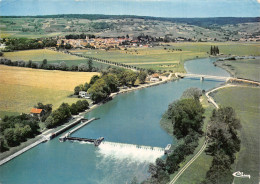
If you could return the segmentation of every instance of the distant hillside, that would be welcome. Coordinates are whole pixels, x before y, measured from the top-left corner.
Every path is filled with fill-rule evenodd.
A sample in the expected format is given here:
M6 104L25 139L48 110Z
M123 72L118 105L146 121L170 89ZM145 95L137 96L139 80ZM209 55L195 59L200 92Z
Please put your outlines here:
M223 26L221 25L234 24L247 23L260 22L260 17L224 17L204 18L171 18L155 17L145 16L125 15L113 15L93 14L61 14L59 15L51 15L31 16L0 16L0 18L69 18L86 19L90 20L109 19L124 19L129 18L142 19L149 20L166 21L174 23L185 23L190 25L194 25L204 27L208 27L214 25Z

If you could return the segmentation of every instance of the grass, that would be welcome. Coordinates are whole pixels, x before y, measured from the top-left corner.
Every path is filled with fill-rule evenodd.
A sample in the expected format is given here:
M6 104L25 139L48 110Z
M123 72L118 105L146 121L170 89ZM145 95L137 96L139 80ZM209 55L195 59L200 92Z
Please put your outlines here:
M40 49L36 50L30 50L11 52L6 52L4 53L4 57L15 61L16 60L22 60L26 61L30 60L35 61L43 61L41 60L46 59L49 61L61 61L80 60L84 60L84 58L82 58L75 56L66 54L59 52L54 51L45 49Z
M236 60L228 61L218 62L218 65L223 68L230 72L233 76L240 78L244 78L256 81L260 81L260 59L251 59L249 60Z
M213 158L204 152L188 167L178 179L175 184L197 184L201 182L205 178L206 174L206 173L209 169L211 165L212 159ZM206 132L207 124L211 115L213 109L214 109L213 105L208 103L207 100L206 96L202 95L201 102L205 111L204 116L205 116L203 128L203 131ZM179 166L183 167L201 148L205 140L205 136L201 137L199 141L199 145L196 149L193 154L187 157L185 162L184 162ZM178 173L177 171L175 174L171 175L171 180Z
M36 50L30 50L11 52L6 52L4 53L4 57L13 60L11 61L22 60L27 61L31 60L34 62L42 62L43 59L47 59L48 63L59 63L63 61L66 62L67 66L77 65L81 63L85 63L87 64L88 59L76 56L50 50L44 49L40 49ZM108 67L109 65L93 61L93 66L96 67L103 69Z
M184 68L183 65L184 61L189 60L196 58L208 57L208 53L211 45L217 45L219 48L221 53L225 54L238 55L240 56L245 55L259 55L259 51L260 45L253 43L234 43L228 42L222 43L200 42L185 42L181 43L165 43L161 46L156 47L152 48L129 48L126 50L111 50L107 51L101 50L75 50L70 52L81 54L85 56L89 56L97 58L104 59L115 62L127 64L147 69L150 68L158 70L172 70L175 72L184 72ZM177 49L181 49L183 51L175 50Z
M77 98L68 98L69 95L72 94L75 86L90 81L91 77L98 74L94 72L89 73L85 72L73 72L53 71L33 69L28 68L14 67L0 65L0 76L1 74L0 83L0 118L7 114L20 113L28 113L33 106L40 102L44 103L49 103L53 104L54 109L58 107L63 101L70 104L78 100Z
M72 52L101 59L104 59L115 62L127 64L148 69L149 68L159 70L171 70L180 72L184 72L184 67L183 65L184 61L198 57L207 57L207 54L205 52L181 51L177 51L170 49L165 50L164 47L160 47L150 48L130 48L127 50L111 50L107 51L101 50L78 50Z
M186 42L182 43L168 43L164 45L170 45L169 48L173 47L177 49L188 50L188 51L199 52L209 52L210 50L210 46L213 45L218 46L220 53L227 55L231 54L232 55L236 55L240 56L251 55L259 56L260 52L260 44L258 43L251 43L231 42Z
M241 171L245 174L251 174L251 179L245 178L247 179L237 178L234 179L235 184L254 184L259 182L259 167L260 163L259 159L260 151L259 147L260 143L259 138L259 121L260 117L259 113L260 95L260 88L237 87L227 88L219 90L214 96L216 102L222 106L230 106L234 108L238 117L239 117L241 121L242 127L240 134L241 142L241 151L237 154L237 158L232 171Z

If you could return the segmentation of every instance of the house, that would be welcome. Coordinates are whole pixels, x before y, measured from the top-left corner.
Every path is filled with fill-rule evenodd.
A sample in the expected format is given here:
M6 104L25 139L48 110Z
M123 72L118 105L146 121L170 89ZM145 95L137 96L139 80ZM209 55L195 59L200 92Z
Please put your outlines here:
M80 97L83 98L90 98L90 94L84 91L80 91L79 94Z
M38 117L40 120L41 118L44 114L44 110L42 109L32 108L30 112L30 115L34 117Z

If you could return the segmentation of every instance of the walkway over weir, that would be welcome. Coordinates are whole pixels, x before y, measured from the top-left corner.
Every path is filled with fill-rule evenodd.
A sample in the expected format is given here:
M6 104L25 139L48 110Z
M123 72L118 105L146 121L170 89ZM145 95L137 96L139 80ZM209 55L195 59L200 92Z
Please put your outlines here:
M195 74L179 73L175 73L176 78L177 77L182 77L180 78L185 77L199 78L202 79L209 79L222 80L227 81L233 78L229 77L220 76L208 75Z

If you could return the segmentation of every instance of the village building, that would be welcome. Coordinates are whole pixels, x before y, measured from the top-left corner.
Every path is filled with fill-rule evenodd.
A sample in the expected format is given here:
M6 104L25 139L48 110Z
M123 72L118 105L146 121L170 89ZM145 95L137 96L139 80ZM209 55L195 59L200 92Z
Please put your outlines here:
M80 91L79 93L79 97L84 98L90 99L88 98L90 98L90 94L85 91Z
M37 117L40 121L41 119L41 118L44 114L44 110L42 109L32 108L30 112L30 115L34 117Z

